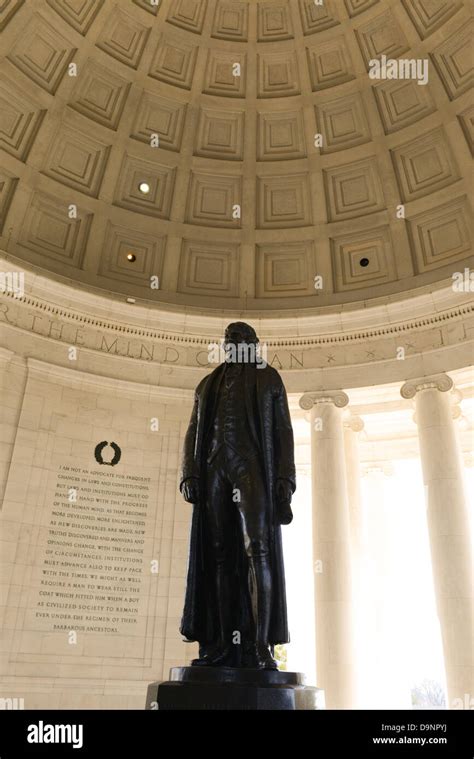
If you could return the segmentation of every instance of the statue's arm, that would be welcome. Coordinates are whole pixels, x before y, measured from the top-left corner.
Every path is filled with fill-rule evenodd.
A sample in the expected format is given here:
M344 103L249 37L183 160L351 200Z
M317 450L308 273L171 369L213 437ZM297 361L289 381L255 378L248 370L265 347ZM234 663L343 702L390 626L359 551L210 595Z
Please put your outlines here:
M275 444L276 448L275 453L275 466L276 480L285 480L291 483L291 492L294 492L296 488L296 475L294 459L294 438L286 391L282 382L280 382L280 386L275 398L274 409L274 426Z
M197 430L199 409L199 400L197 392L195 395L194 404L188 428L186 433L183 450L180 484L180 491L182 492L183 486L186 480L193 477L198 478L199 474L197 463L195 457L195 443Z

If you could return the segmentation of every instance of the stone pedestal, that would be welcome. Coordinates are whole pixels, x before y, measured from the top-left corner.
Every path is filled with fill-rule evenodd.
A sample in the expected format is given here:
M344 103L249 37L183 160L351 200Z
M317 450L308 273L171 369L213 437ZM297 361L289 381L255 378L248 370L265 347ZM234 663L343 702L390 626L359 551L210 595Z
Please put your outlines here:
M270 670L244 669L221 667L175 667L170 670L170 681L152 683L148 686L146 705L146 709L154 709L158 703L158 710L314 710L324 708L322 691L314 687L304 685L304 675L299 673Z

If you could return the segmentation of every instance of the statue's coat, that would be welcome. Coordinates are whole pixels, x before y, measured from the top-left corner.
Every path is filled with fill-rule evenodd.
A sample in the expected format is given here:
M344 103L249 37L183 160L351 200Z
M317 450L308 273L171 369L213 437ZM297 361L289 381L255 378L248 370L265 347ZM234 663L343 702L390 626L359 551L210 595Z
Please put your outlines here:
M270 548L272 579L272 609L269 632L269 645L289 642L281 529L278 519L275 498L275 484L279 477L291 482L293 492L296 488L293 434L285 388L277 371L268 365L259 367L243 364L243 373L245 404L248 423L260 452L260 457L264 468L270 514ZM185 604L180 629L186 639L203 643L212 641L215 637L216 614L211 582L207 576L207 563L209 559L209 547L206 551L206 527L202 509L199 504L193 506ZM197 477L205 491L205 438L213 417L214 406L226 364L222 364L201 381L196 389L194 406L184 445L181 485L188 477ZM205 496L201 489L201 497Z

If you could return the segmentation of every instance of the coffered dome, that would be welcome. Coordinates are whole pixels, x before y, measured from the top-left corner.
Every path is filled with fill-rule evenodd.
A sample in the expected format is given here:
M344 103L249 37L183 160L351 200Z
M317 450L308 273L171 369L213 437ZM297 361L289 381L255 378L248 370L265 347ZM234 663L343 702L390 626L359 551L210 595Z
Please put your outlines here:
M268 0L250 3L238 0L6 0L0 8L0 21L5 55L1 64L0 105L0 142L3 149L0 185L0 247L27 267L110 293L182 308L259 311L324 307L388 296L448 280L468 263L470 253L468 195L474 109L468 91L472 76L468 3L457 0L333 0ZM390 59L416 59L428 61L428 85L413 79L371 79L368 74L371 60L385 55Z

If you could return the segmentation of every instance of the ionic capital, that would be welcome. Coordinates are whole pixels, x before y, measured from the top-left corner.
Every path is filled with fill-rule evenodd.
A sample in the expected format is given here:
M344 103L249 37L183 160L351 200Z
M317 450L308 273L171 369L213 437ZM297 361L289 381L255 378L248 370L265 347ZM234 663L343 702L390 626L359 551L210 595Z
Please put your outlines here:
M392 461L389 460L385 461L381 461L365 462L361 467L361 476L364 477L374 478L378 475L382 475L386 477L391 477L394 473L394 467Z
M356 433L360 432L364 429L365 425L363 420L360 416L351 414L344 419L344 427L349 429Z
M427 389L436 389L441 392L447 392L453 388L453 379L444 373L443 373L420 378L410 379L403 384L400 390L401 396L406 399L412 399L419 391Z
M315 405L323 403L333 403L337 408L342 408L348 405L349 399L346 393L341 390L323 390L325 391L310 392L306 393L300 398L299 403L300 407L304 410L311 410Z

